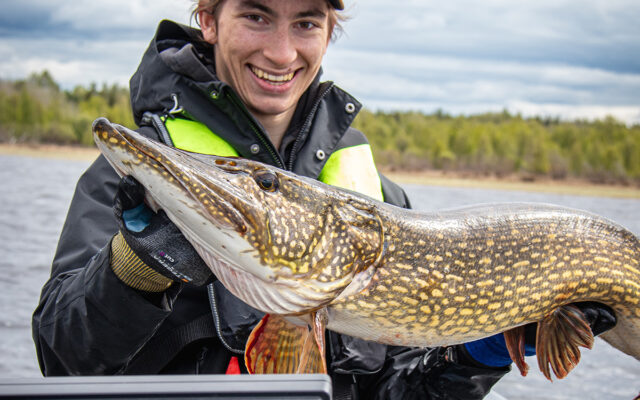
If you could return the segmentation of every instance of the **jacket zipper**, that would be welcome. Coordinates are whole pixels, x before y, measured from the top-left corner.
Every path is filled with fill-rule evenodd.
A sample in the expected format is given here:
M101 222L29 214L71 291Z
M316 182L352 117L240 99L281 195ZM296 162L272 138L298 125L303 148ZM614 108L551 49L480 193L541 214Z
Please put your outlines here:
M231 103L242 111L254 134L268 152L278 168L285 169L285 164L284 162L270 140L263 131L259 128L246 108L235 96L232 92L225 91L225 94Z
M320 103L324 98L329 91L334 87L333 83L329 83L327 87L316 99L300 130L299 130L290 153L287 168L289 171L293 171L293 166L295 154L298 152L302 137L303 132L304 132L310 128L310 125Z
M207 287L207 291L211 310L216 331L218 337L225 348L231 352L237 354L244 354L244 349L234 349L231 345L227 343L222 333L220 326L221 326L220 315L218 310L215 292L214 283L210 283Z

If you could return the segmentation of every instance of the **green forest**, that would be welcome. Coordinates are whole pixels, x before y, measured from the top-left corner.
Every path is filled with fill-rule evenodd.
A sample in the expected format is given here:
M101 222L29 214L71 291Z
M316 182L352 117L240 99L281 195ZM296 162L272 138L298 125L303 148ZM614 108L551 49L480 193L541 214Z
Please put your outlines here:
M72 90L62 90L47 71L37 74L32 74L27 79L14 81L0 80L0 142L30 142L92 146L91 123L98 117L103 116L113 121L129 127L134 127L130 104L128 89L115 85L103 85L100 89L94 83L89 87L77 86Z
M526 179L545 177L556 179L577 178L596 182L640 185L640 125L628 126L612 118L595 121L562 121L556 118L525 118L505 112L466 116L452 116L440 111L430 114L418 112L375 112L363 110L355 120L354 127L364 132L371 142L376 161L381 168L405 171L439 170L498 176L516 175ZM62 90L48 72L44 71L22 80L0 80L0 142L73 144L74 145L93 146L90 128L93 120L101 115L128 127L134 127L130 109L128 89L115 85L102 85L78 86L71 90Z

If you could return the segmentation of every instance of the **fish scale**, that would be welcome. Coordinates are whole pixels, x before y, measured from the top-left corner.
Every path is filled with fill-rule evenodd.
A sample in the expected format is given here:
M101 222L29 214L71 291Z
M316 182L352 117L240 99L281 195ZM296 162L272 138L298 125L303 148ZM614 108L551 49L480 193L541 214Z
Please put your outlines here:
M637 237L618 224L586 212L543 204L490 204L428 214L403 209L254 161L194 154L170 148L101 118L94 122L94 138L102 153L120 175L132 175L145 186L147 201L154 209L163 208L219 279L231 292L255 308L277 316L263 320L252 334L245 356L250 370L309 371L323 364L324 328L357 337L394 345L424 346L453 345L504 332L511 356L524 374L528 368L516 343L524 338L524 324L537 323L537 352L540 368L549 379L549 363L557 377L563 378L579 360L578 346L591 347L594 338L582 312L570 304L591 301L609 306L616 314L617 324L600 336L616 348L640 360L640 243ZM287 341L261 338L261 331L273 338L289 324L311 326L317 349L299 335ZM291 370L276 360L291 365L291 343L305 343L297 370Z

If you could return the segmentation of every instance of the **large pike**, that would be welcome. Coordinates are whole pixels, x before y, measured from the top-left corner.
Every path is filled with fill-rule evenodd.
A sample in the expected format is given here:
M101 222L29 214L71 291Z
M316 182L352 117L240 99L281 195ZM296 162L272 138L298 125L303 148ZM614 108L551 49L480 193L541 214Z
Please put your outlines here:
M610 306L618 317L616 326L601 336L616 348L640 360L640 243L637 237L619 225L589 213L547 205L521 204L488 205L427 214L403 209L254 161L194 154L168 147L100 118L94 122L94 138L101 151L120 175L131 174L145 186L149 205L165 210L170 219L178 226L222 283L239 298L266 313L287 316L263 321L253 332L246 354L249 367L258 371L288 372L318 369L318 351L294 330L283 336L283 327L295 319L308 318L316 342L322 346L324 327L344 334L394 345L423 346L451 345L505 332L513 358L522 371L527 369L518 345L523 324L538 323L537 355L541 370L549 378L549 365L558 377L564 377L579 360L578 346L592 347L593 337L582 313L570 304L589 300ZM296 360L290 357L294 347Z

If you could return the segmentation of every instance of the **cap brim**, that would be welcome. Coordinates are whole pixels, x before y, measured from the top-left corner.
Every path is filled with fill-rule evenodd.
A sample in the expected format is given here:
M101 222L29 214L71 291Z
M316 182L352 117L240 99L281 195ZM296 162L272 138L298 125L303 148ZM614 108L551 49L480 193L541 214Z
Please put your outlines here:
M342 10L344 9L344 5L342 0L329 0L329 2L334 8L338 10Z

